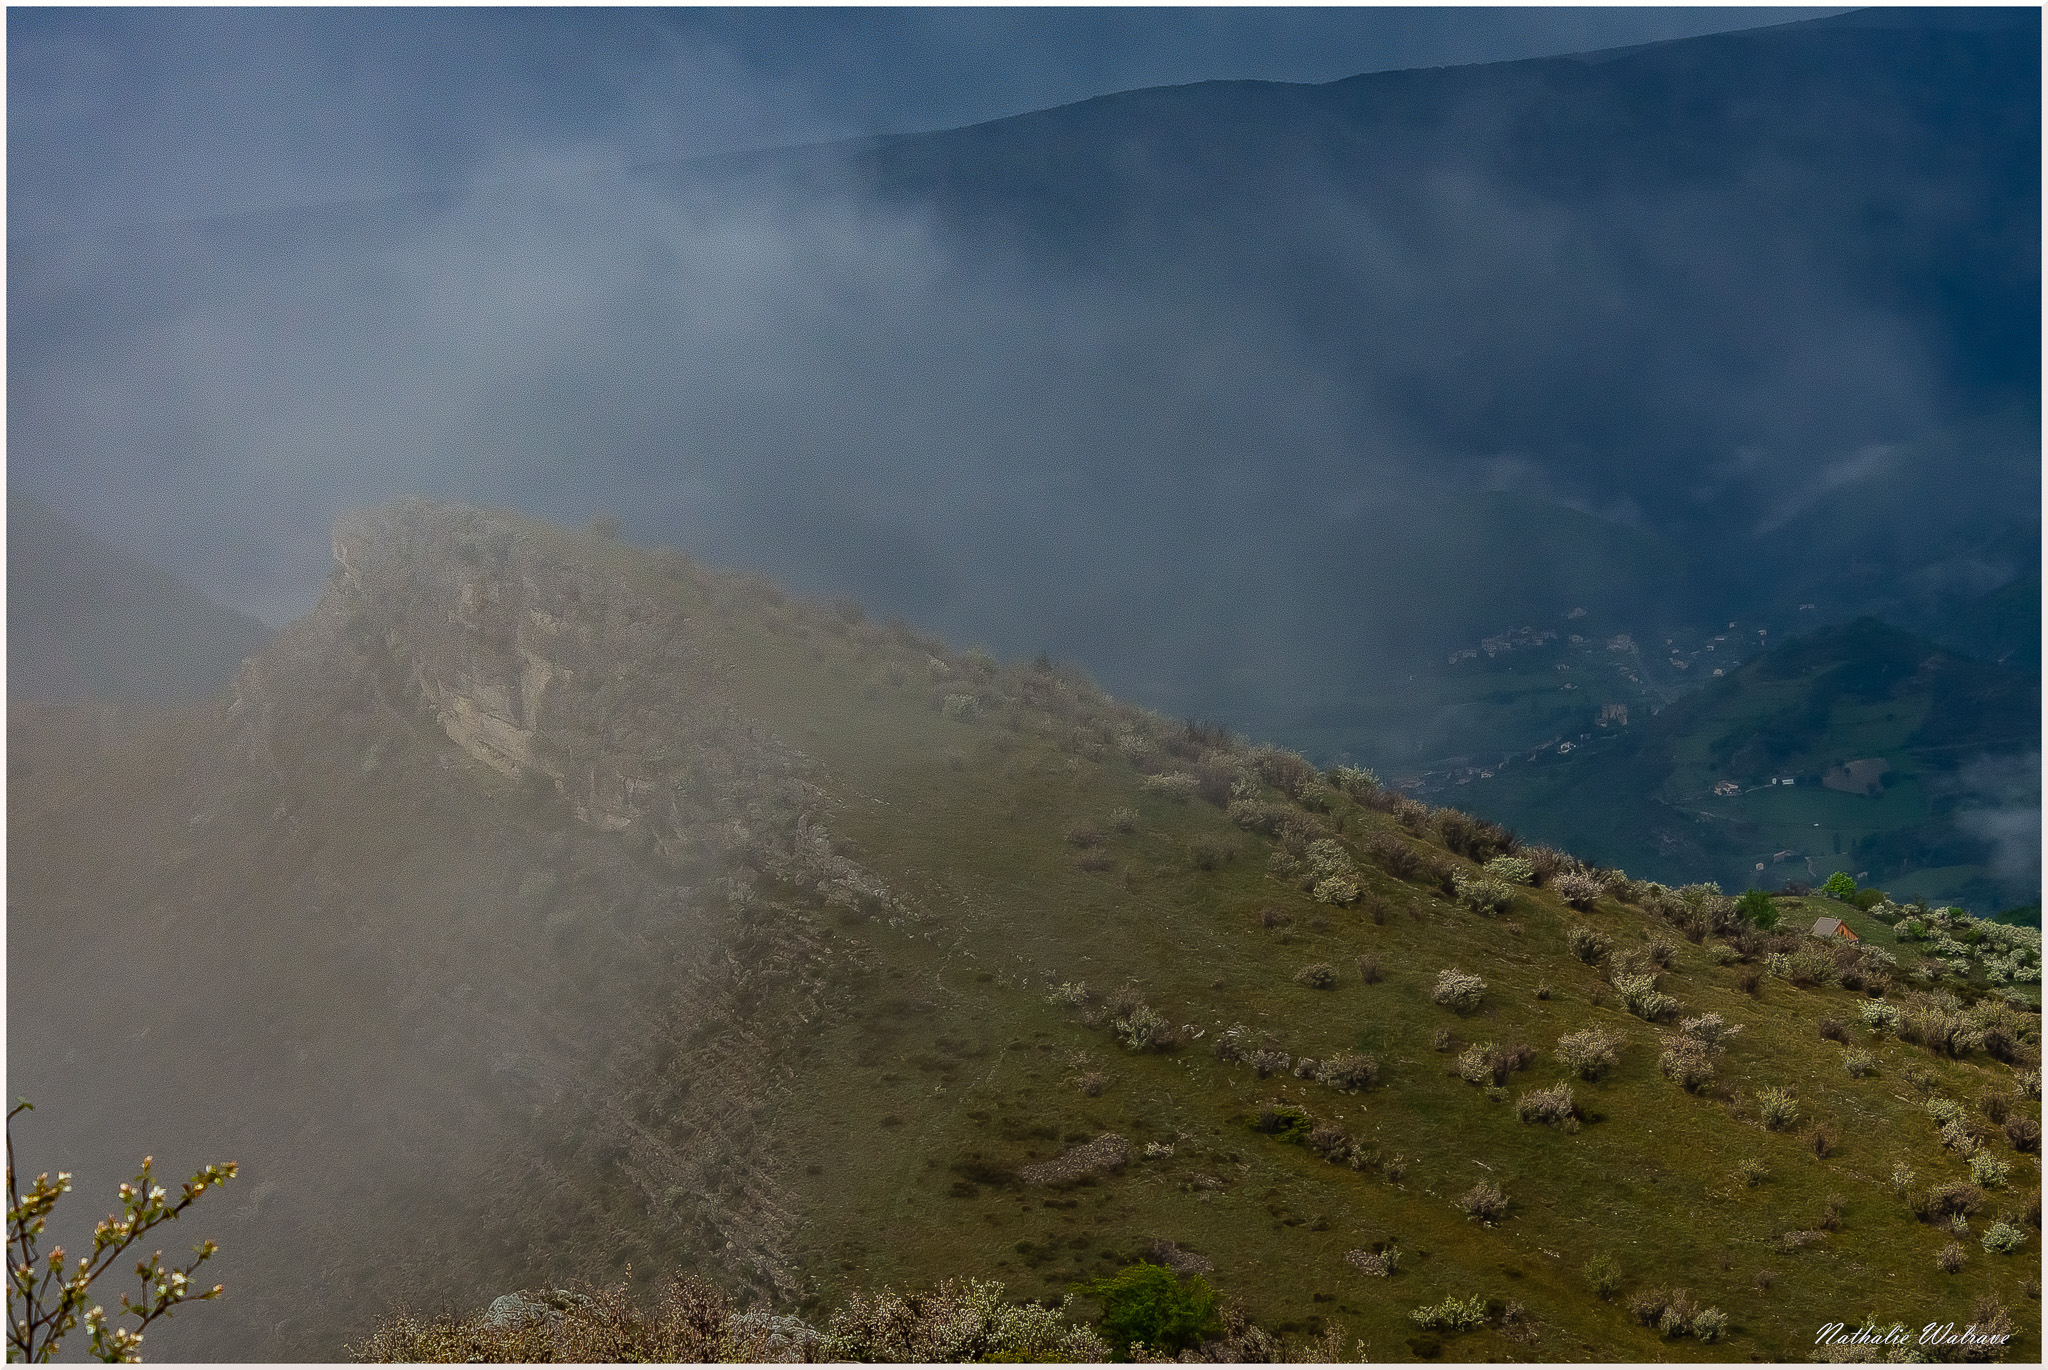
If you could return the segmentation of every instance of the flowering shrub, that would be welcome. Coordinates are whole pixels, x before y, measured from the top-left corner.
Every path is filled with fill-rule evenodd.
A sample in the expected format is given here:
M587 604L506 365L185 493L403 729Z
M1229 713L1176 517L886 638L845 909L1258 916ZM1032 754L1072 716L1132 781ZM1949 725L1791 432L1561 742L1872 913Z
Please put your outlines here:
M1146 777L1139 786L1145 792L1160 795L1176 802L1186 802L1194 795L1196 784L1194 777L1182 772L1170 772Z
M1050 1006L1074 1008L1084 1007L1092 997L1085 982L1063 982L1047 996L1046 1001Z
M1372 796L1379 786L1379 779L1372 770L1362 767L1341 765L1328 772L1328 778L1335 787L1355 800L1363 800Z
M1650 1290L1632 1296L1629 1301L1630 1310L1640 1324L1655 1327L1669 1340L1692 1334L1703 1341L1715 1341L1725 1332L1727 1319L1718 1308L1701 1308L1686 1289L1668 1291Z
M1505 910L1513 902L1514 892L1510 885L1488 875L1472 877L1458 870L1453 876L1454 889L1459 900L1480 913L1491 915Z
M1600 1026L1590 1026L1559 1038L1556 1053L1559 1061L1585 1081L1597 1080L1617 1063L1617 1051L1626 1039Z
M1313 963L1298 970L1293 977L1294 983L1314 989L1325 990L1334 988L1337 980L1336 970L1327 963Z
M1446 969L1441 971L1431 994L1434 1003L1451 1008L1458 1013L1468 1013L1477 1009L1487 988L1486 983L1481 977L1454 969Z
M1253 1066L1262 1080L1271 1074L1287 1070L1290 1058L1287 1053L1270 1048L1252 1051L1246 1058L1247 1062Z
M1355 1092L1373 1087L1378 1082L1379 1066L1376 1059L1368 1055L1347 1052L1331 1058L1321 1063L1315 1078L1321 1083L1344 1092Z
M1641 974L1633 975L1617 970L1611 981L1629 1012L1648 1022L1658 1022L1672 1016L1682 1008L1679 1001L1657 990L1658 978L1655 974Z
M1484 873L1491 878L1512 885L1526 885L1532 883L1536 869L1531 861L1521 856L1502 855L1491 858L1483 866Z
M1546 1089L1525 1092L1516 1102L1517 1117L1524 1122L1535 1120L1574 1134L1579 1130L1581 1114L1575 1102L1572 1089L1568 1083L1561 1081Z
M1742 1024L1727 1024L1717 1011L1700 1016L1681 1020L1680 1032L1697 1040L1710 1049L1718 1050L1724 1047L1727 1041L1743 1032Z
M1119 1040L1131 1051L1168 1050L1180 1044L1182 1036L1166 1019L1150 1006L1141 1002L1113 1018L1111 1025Z
M1461 1299L1451 1295L1438 1305L1419 1307L1411 1311L1410 1316L1419 1328L1430 1330L1445 1328L1454 1331L1467 1331L1483 1326L1487 1319L1486 1300L1477 1296Z
M1400 1252L1397 1246L1389 1244L1380 1252L1369 1252L1360 1248L1346 1252L1345 1260L1366 1276L1386 1279L1399 1269Z
M1469 1216L1490 1224L1499 1221L1507 1215L1509 1205L1507 1197L1499 1185L1491 1181L1480 1181L1456 1201L1456 1205Z
M2025 1229L2002 1219L1993 1224L1982 1237L1983 1250L1995 1254L2009 1254L2025 1245L2027 1238Z
M1800 1107L1795 1097L1789 1089L1767 1087L1758 1091L1757 1098L1760 1118L1767 1130L1781 1130L1791 1127L1797 1122L1800 1112Z
M1979 1152L1970 1158L1971 1180L1980 1187L1989 1189L2001 1186L2008 1180L2011 1170L2010 1164L1987 1152Z
M1312 898L1321 903L1343 906L1355 902L1362 892L1354 881L1339 877L1327 877L1316 882L1312 888Z
M1535 1053L1528 1047L1518 1044L1500 1045L1486 1043L1469 1048L1457 1058L1456 1067L1460 1077L1473 1084L1503 1086L1512 1072L1525 1068Z
M1699 1039L1680 1033L1666 1035L1663 1039L1664 1049L1658 1061L1659 1072L1691 1092L1698 1092L1713 1080L1715 1069L1715 1051Z
M184 1182L175 1202L155 1179L148 1156L132 1181L119 1185L121 1215L104 1218L93 1231L91 1252L66 1273L64 1248L55 1246L45 1258L37 1251L50 1214L72 1187L69 1172L37 1174L25 1194L16 1189L12 1128L14 1118L34 1107L24 1099L7 1113L7 1163L9 1255L8 1360L43 1361L54 1357L62 1341L84 1318L94 1358L104 1361L138 1360L145 1327L184 1303L219 1298L223 1287L196 1288L189 1276L217 1251L210 1239L194 1248L195 1256L181 1268L164 1266L159 1252L134 1267L143 1287L140 1301L121 1295L121 1315L138 1317L135 1327L109 1326L103 1306L92 1301L91 1286L149 1232L176 1219L209 1189L224 1184L238 1173L236 1162L205 1166Z
M1304 857L1311 881L1313 896L1320 902L1343 905L1356 901L1360 893L1356 879L1357 869L1350 856L1341 844L1333 839L1323 838L1310 843Z
M1107 1360L1111 1348L1089 1327L1069 1321L1073 1296L1069 1294L1056 1308L1006 1302L1000 1282L947 1281L930 1293L900 1296L888 1291L873 1296L856 1294L832 1317L818 1360L880 1362L1070 1361Z
M1605 883L1595 876L1584 872L1568 872L1557 877L1552 883L1552 889L1571 906L1582 909L1591 907L1606 891Z

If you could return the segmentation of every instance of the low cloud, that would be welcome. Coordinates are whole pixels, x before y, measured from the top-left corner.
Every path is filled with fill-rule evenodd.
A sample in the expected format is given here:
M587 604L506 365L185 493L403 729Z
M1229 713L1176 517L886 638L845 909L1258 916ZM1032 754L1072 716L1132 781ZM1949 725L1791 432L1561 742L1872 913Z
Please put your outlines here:
M794 129L805 100L730 48L664 33L604 100L553 111L481 84L437 94L418 63L364 76L276 21L202 20L168 47L197 63L190 89L116 98L153 68L71 29L35 41L78 93L18 125L41 195L12 254L10 477L60 509L274 624L306 611L326 575L325 530L340 509L421 491L576 521L609 509L638 541L672 544L1015 654L1051 648L1164 709L1260 708L1367 674L1476 617L1548 612L1534 553L1469 517L1469 495L1496 490L1533 526L1569 509L1688 548L1792 523L1828 498L1889 480L1906 439L1939 419L1939 383L1910 322L1860 296L1813 244L1758 231L1699 184L1555 194L1474 154L1507 136L1495 108L1455 109L1434 159L1398 184L1257 158L1223 180L1155 130L1116 143L1115 166L1141 194L1129 220L1039 197L1088 224L1078 238L1023 228L972 197L884 196L842 167L793 185L646 167L650 152L722 146L737 129ZM79 128L191 120L212 83L253 140L183 162L115 158L102 190L61 155ZM251 209L394 188L421 193L297 212L106 228L115 200L175 220L201 203ZM323 134L320 109L387 97L389 115ZM423 18L421 53L446 55L449 30Z
M1995 877L2017 891L2031 891L2034 899L2039 897L2042 846L2041 755L2036 751L2022 755L1983 758L1964 766L1955 781L1964 796L1958 803L1954 821L1959 829L1985 842L1991 850L1990 864Z

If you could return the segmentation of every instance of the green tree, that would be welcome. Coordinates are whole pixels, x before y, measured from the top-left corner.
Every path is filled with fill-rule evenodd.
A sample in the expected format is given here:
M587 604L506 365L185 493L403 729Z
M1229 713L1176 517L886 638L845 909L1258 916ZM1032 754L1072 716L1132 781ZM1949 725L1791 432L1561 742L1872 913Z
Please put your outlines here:
M84 1318L94 1358L109 1362L138 1362L144 1328L182 1303L219 1298L223 1288L194 1289L189 1276L218 1249L209 1239L193 1249L195 1257L181 1268L165 1267L160 1250L135 1265L144 1290L140 1301L121 1295L122 1313L140 1319L133 1327L110 1326L103 1306L91 1302L91 1286L148 1232L181 1216L204 1192L236 1176L235 1162L206 1166L185 1182L175 1203L152 1176L152 1157L145 1157L138 1175L119 1187L120 1214L105 1217L94 1229L92 1252L66 1273L66 1251L59 1245L44 1255L38 1249L51 1211L72 1186L69 1172L38 1174L25 1195L17 1189L12 1134L13 1119L33 1106L23 1099L7 1114L8 1258L8 1360L51 1361L63 1340Z
M1163 1266L1140 1263L1111 1276L1076 1286L1078 1292L1101 1301L1104 1311L1099 1326L1120 1359L1127 1359L1133 1345L1141 1342L1148 1351L1170 1355L1197 1345L1204 1339L1222 1333L1217 1294L1200 1275L1181 1280Z
M1831 898L1846 902L1852 899L1857 889L1855 879L1845 872L1837 871L1830 875L1823 886L1823 892Z
M1780 919L1776 904L1769 894L1759 889L1750 888L1738 899L1736 907L1739 914L1747 921L1761 930L1769 930L1775 927Z

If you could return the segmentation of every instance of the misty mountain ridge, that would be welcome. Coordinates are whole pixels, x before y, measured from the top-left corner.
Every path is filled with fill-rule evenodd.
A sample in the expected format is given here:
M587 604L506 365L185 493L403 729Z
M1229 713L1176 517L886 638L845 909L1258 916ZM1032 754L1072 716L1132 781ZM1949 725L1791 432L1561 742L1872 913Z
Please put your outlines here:
M1046 648L1153 706L1271 734L1464 642L1569 610L1601 567L1588 538L1630 558L1601 588L1638 636L1735 618L1789 630L1800 603L1833 623L1871 613L1923 633L2037 565L2039 488L2039 16L1885 11L1573 57L1366 75L1316 86L1234 81L1136 91L959 129L639 169L569 158L408 202L137 231L83 277L48 245L17 245L26 375L101 335L100 289L148 321L220 314L260 340L278 292L353 322L343 354L251 345L248 385L295 397L380 355L420 356L407 390L292 433L346 465L362 503L398 488L467 489L526 508L628 510L629 532L1024 655ZM280 438L260 421L192 436L194 463L254 462ZM90 471L85 425L25 414L17 445ZM457 287L370 307L337 284L419 276ZM471 280L554 281L467 316ZM139 393L192 396L138 355ZM133 449L125 435L96 431L97 452ZM477 338L526 338L509 360Z
M334 1358L396 1308L471 1313L511 1290L703 1275L746 1304L820 1324L865 1291L984 1277L1039 1300L1147 1257L1207 1276L1279 1345L1415 1359L1798 1358L1844 1313L2022 1324L2010 1357L2037 1360L2039 935L1904 901L2004 901L2038 877L2040 14L1887 11L1569 58L1375 74L1310 87L1235 81L1129 92L966 128L644 168L597 149L508 141L472 185L382 202L10 242L10 479L19 491L144 493L184 543L159 555L288 628L242 647L233 620L75 538L19 539L9 726L9 1077L40 1106L16 1140L80 1176L74 1223L147 1151L173 1168L234 1156L243 1178L202 1222L230 1298L152 1331L153 1356ZM1713 889L1833 870L1837 833L1856 902L1787 896L1758 927ZM164 967L110 1014L107 965ZM331 566L278 550L333 520Z
M167 704L205 699L221 690L242 660L257 651L270 636L268 627L247 615L218 604L166 572L107 544L60 514L19 493L10 494L8 524L8 697L12 700Z
M1900 1086L2012 1115L2038 1069L2038 945L1913 925L1910 910L1787 900L1788 929L1838 909L1866 941L1837 949L1744 927L1730 901L1634 881L1294 755L1120 703L1050 659L1008 664L866 616L853 602L801 603L765 581L512 515L412 499L338 519L328 592L201 710L10 705L10 1081L37 1102L28 1165L59 1155L90 1198L147 1149L166 1164L234 1156L243 1177L203 1223L231 1297L152 1331L152 1350L184 1358L335 1357L393 1308L477 1310L507 1290L694 1271L761 1306L821 1321L855 1292L973 1275L1036 1298L1160 1250L1186 1254L1276 1338L1362 1340L1380 1354L1644 1358L1675 1335L1773 1359L1806 1347L1824 1309L1868 1293L1868 1263L1899 1272L1895 1298L2024 1309L2023 1261L1989 1247L1948 1275L1921 1248L1949 1237L1871 1175L1897 1150L1934 1187L1965 1172ZM2028 1241L2033 1152L1980 1123L2005 1178L1971 1202ZM1613 1061L1525 1108L1514 1097L1552 1078L1551 1042L1597 1027ZM1667 1334L1586 1284L1600 1256L1618 1254L1629 1295L1683 1299ZM167 967L111 1016L91 990L118 957ZM1814 1026L1832 1014L1881 1073L1845 1072ZM1820 1140L1759 1119L1762 1098L1789 1085ZM1747 1031L1680 1049L1675 1004ZM1420 1327L1411 1309L1476 1296L1478 1327ZM1455 1205L1482 1173L1501 1184L1506 1207L1480 1222ZM1898 1008L1897 1033L1859 1027L1873 997ZM1677 1000L1616 1002L1633 975ZM1944 1013L1946 1051L1920 1045Z

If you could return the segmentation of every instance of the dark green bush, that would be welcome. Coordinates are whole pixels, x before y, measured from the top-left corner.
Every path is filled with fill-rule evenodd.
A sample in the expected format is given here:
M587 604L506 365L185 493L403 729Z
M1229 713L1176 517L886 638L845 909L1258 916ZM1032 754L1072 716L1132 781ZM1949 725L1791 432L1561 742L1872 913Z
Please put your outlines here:
M1290 1143L1303 1143L1315 1125L1313 1118L1301 1106L1282 1103L1270 1103L1263 1106L1248 1119L1254 1129Z
M1105 1309L1098 1325L1119 1360L1128 1359L1134 1344L1142 1344L1148 1351L1170 1355L1193 1347L1223 1331L1217 1294L1200 1275L1180 1279L1164 1266L1140 1263L1129 1267L1115 1275L1075 1286L1077 1292L1100 1301Z
M1748 923L1762 930L1774 930L1779 920L1779 912L1770 895L1761 890L1752 888L1744 893L1737 901L1736 910Z

